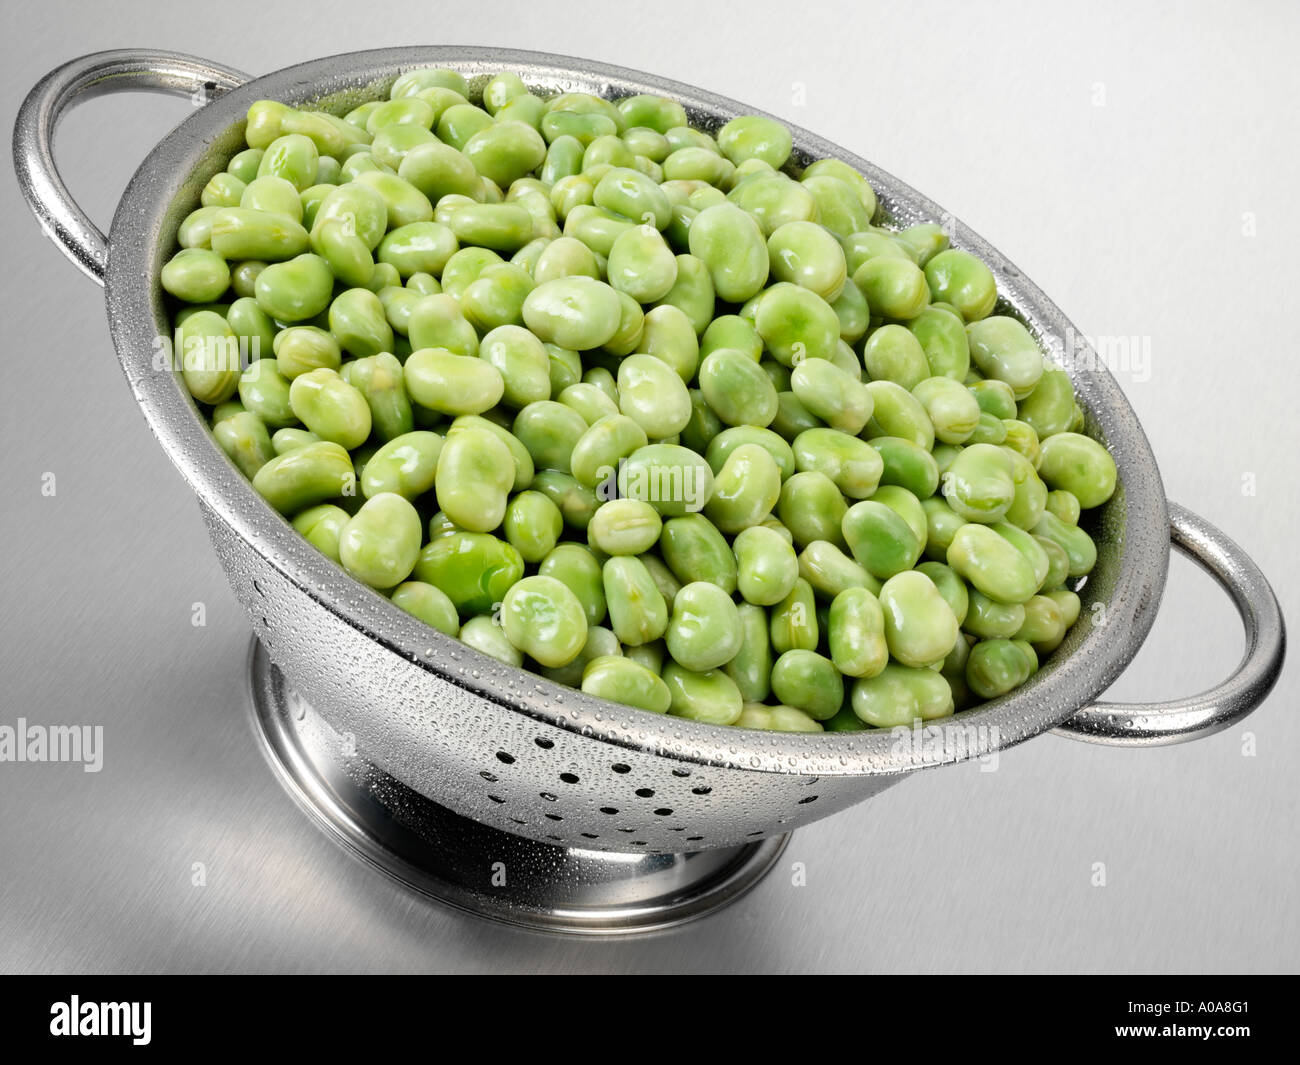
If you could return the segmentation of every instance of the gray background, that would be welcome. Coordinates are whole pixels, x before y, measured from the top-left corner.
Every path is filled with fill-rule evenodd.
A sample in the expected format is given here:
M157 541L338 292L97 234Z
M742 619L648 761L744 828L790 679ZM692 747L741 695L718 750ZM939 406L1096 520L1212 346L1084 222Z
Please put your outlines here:
M967 766L924 775L796 836L781 868L737 907L687 930L633 943L579 943L508 931L428 905L360 866L314 829L274 781L252 741L241 672L249 633L210 553L194 501L138 416L112 355L100 293L40 235L9 176L0 181L4 324L1 721L104 724L107 764L97 776L68 765L0 765L0 969L21 971L252 970L792 971L833 970L1294 971L1300 962L1295 778L1297 667L1245 725L1192 745L1146 751L1108 750L1046 736L1007 753L992 775ZM25 91L49 68L82 53L125 45L188 49L255 74L328 53L397 44L493 44L588 56L698 84L776 113L848 146L916 185L991 240L1092 335L1149 337L1150 379L1120 378L1155 447L1170 497L1195 508L1248 548L1274 582L1289 618L1297 617L1295 240L1298 230L1296 7L1281 2L1225 5L788 4L703 5L691 2L455 5L225 2L216 8L177 4L5 5L2 114L12 117ZM1243 644L1232 609L1206 576L1177 559L1157 628L1111 698L1174 697L1212 684L1234 666ZM95 100L64 122L58 152L74 192L103 225L137 162L187 111L181 100L139 96ZM792 887L789 863L806 863L808 886ZM44 472L58 476L54 499L39 492ZM207 866L207 886L191 886L192 863ZM193 603L206 603L207 626L191 626ZM1093 863L1106 863L1107 886L1091 886ZM1257 755L1242 756L1245 731L1255 733Z

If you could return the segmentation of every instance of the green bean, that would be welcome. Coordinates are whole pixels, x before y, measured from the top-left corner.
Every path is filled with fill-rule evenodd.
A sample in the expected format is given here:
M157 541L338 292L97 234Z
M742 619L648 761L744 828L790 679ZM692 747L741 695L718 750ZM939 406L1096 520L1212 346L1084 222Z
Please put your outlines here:
M927 451L933 450L935 438L933 425L924 407L909 391L892 381L870 381L864 386L871 397L872 413L863 435L868 437L889 436L908 440Z
M924 273L910 260L879 256L867 260L853 272L852 279L865 296L873 315L896 320L910 320L916 318L930 302L930 293Z
M1023 641L998 638L980 641L972 648L966 669L966 678L971 690L982 698L993 699L1005 694L1022 684L1037 670L1038 664L1032 648Z
M876 500L867 500L854 504L843 516L843 536L856 560L877 579L885 580L912 568L920 557L923 545L909 523L892 508Z
M783 481L796 472L796 459L791 447L782 437L768 429L750 425L739 425L721 431L712 437L707 446L706 461L716 476L732 452L744 444L756 444L769 452L777 466Z
M1045 511L1037 525L1030 531L1037 536L1056 542L1067 554L1070 577L1086 576L1096 564L1097 550L1095 543L1086 531L1063 521L1054 514Z
M240 376L238 382L238 394L244 407L258 416L264 424L271 428L280 429L296 425L298 420L292 409L290 401L290 382L277 372L275 359L259 359L251 364Z
M878 488L884 469L884 463L878 450L866 441L829 428L813 428L800 433L790 444L796 466L799 470L820 472L830 478L844 495L852 499L864 499L870 497Z
M587 529L588 540L592 547L612 556L623 555L641 555L652 548L659 539L663 523L658 513L649 504L633 499L614 499L602 504L594 514Z
M954 707L952 690L944 677L933 670L913 668L890 662L879 674L856 680L852 690L852 708L857 717L866 724L879 728L910 727L916 722L945 717L953 712Z
M671 693L662 679L645 666L621 656L604 656L590 660L582 674L581 687L584 692L602 698L659 714L668 713L672 699Z
M933 301L951 304L966 322L974 322L987 317L993 311L997 295L994 277L986 265L970 253L956 249L950 249L936 254L925 263L925 276Z
M163 267L161 273L161 284L166 291L180 299L193 303L207 303L215 301L222 296L230 285L230 269L224 258L211 250L199 248L186 248L176 253Z
M536 575L523 578L510 587L503 598L501 615L503 629L511 644L544 666L553 668L565 665L577 657L587 640L587 624L582 604L570 589L553 577Z
M374 588L385 589L398 585L410 575L419 557L422 532L422 523L418 513L408 500L394 493L380 493L369 498L341 531L339 541L340 562L351 575Z
M507 665L517 667L522 666L523 658L521 652L510 643L501 626L494 618L485 616L471 617L462 627L458 635L461 642Z
M509 449L493 434L480 428L465 428L447 436L436 462L435 488L440 505L449 518L462 528L475 532L489 532L501 524L505 514L509 494L514 482L514 461Z
M877 595L882 583L834 544L827 541L817 540L807 544L799 554L799 574L813 589L816 594L828 599L833 599L842 592L850 588L864 588Z
M1045 502L1045 510L1051 513L1067 525L1077 525L1080 519L1081 507L1076 497L1068 491L1061 489L1056 489L1048 492Z
M919 498L927 498L935 492L939 483L939 473L936 461L930 452L902 437L873 437L868 444L876 451L882 460L882 471L879 478L879 484L903 487Z
M799 578L791 591L770 613L769 630L772 649L779 655L794 649L815 650L819 642L819 626L812 588L806 580Z
M1038 345L1025 327L1016 319L1003 316L995 316L973 322L967 326L972 361L986 377L1004 382L1009 386L1017 400L1026 398L1031 394L1043 374L1044 360ZM1014 412L1005 416L1014 417Z
M292 523L295 530L320 551L335 562L339 562L339 544L342 531L351 519L351 515L341 507L327 503L307 508L294 517ZM455 634L455 625L450 632Z
M729 594L737 589L738 575L737 564L732 549L715 525L701 514L688 514L672 518L664 523L660 541L660 548L664 561L681 583L705 582L714 584Z
M841 525L848 507L835 483L822 472L809 470L799 472L789 477L782 485L776 511L782 523L791 531L795 543L801 547L818 540L826 540L838 546L844 543Z
M980 413L978 403L972 393L958 382L944 376L934 376L924 379L912 387L912 394L922 404L934 427L936 439L946 444L958 445L966 442L978 426Z
M799 560L791 544L774 530L761 526L752 526L740 532L735 538L733 546L737 569L737 589L747 602L761 606L770 606L780 602L792 591L800 575Z
M753 323L767 350L779 363L794 368L808 360L832 360L839 338L839 320L831 306L816 293L784 281L768 289L760 296L754 308Z
M1074 432L1061 432L1048 437L1042 444L1042 453L1037 472L1049 488L1069 491L1084 509L1096 507L1110 499L1116 489L1117 471L1114 460L1101 444L1090 438Z
M931 375L951 378L958 383L964 382L970 368L969 342L962 319L945 305L932 305L924 309L907 323L907 327L920 343L925 354Z
M674 661L687 669L700 673L723 666L740 651L743 635L739 614L735 604L727 593L715 585L702 582L693 582L683 586L673 601L671 616L665 634L667 648Z
M504 383L500 371L490 363L479 359L455 354L443 348L427 348L414 351L405 363L404 372L406 386L411 399L426 408L450 415L477 414L490 409L498 403L504 394Z
M370 435L372 424L371 413L363 395L331 369L319 368L295 377L289 391L290 406L299 420L323 440L334 442L349 450L360 446Z
M413 501L434 487L439 458L444 439L436 433L425 431L411 431L390 439L378 449L366 464L360 478L362 494L369 499L382 492L394 493Z
M710 724L721 725L735 724L743 709L743 700L737 686L726 673L716 669L705 672L692 672L673 661L664 666L663 679L670 691L670 715Z
M766 449L756 444L743 444L732 451L715 477L712 494L705 506L705 513L722 532L736 534L764 520L778 501L781 491L781 476L779 467Z
M750 215L732 204L719 204L702 210L690 227L689 245L690 253L701 261L707 269L717 296L730 302L742 303L759 292L767 280L769 267L767 247L762 231Z
M1075 405L1073 391L1069 377L1064 370L1054 367L1047 367L1032 391L1019 401L1017 417L1032 427L1041 440L1070 429Z
M882 326L871 333L863 350L863 359L867 372L873 380L890 380L909 390L913 390L932 374L924 349L915 335L902 325L891 324Z
M420 552L414 568L415 579L434 585L449 597L461 616L490 613L503 599L509 588L524 576L524 563L516 548L491 534L457 531L431 539Z
M1040 580L1029 560L1018 549L991 527L971 522L958 530L947 553L947 564L984 595L1000 603L1022 604L1039 589Z
M214 425L213 434L221 448L247 478L252 479L261 467L276 456L265 424L255 413L244 411L220 420Z
M610 626L624 645L636 646L656 640L663 636L668 626L668 606L645 565L640 559L629 556L616 556L608 559L602 566L603 595L609 612Z
M838 592L832 600L829 613L828 636L832 662L841 673L848 677L861 678L878 675L888 663L890 648L887 637L885 615L879 600L868 588L849 586Z
M944 659L958 639L959 627L957 619L932 580L918 569L896 574L885 582L878 597L884 616L886 637L891 656L903 665L917 667L933 666Z
M421 581L406 581L394 588L390 596L392 602L402 610L449 636L456 636L460 626L455 606L447 595L435 586Z

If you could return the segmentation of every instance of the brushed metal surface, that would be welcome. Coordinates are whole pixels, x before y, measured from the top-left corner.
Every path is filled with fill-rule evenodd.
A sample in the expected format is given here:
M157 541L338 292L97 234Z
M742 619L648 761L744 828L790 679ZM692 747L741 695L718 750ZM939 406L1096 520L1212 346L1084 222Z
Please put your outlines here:
M0 969L31 970L477 971L956 970L1294 970L1300 963L1294 824L1300 813L1287 766L1299 740L1295 668L1248 726L1186 747L1137 754L1042 740L1005 753L995 774L968 764L903 786L797 833L783 870L732 911L686 931L635 944L569 944L493 927L423 904L359 867L309 826L265 770L244 722L240 668L248 628L207 548L197 508L125 396L104 335L101 293L73 278L8 184L0 190L5 253L24 264L5 291L14 351L45 353L26 365L24 401L0 425L5 447L4 556L3 719L104 723L108 750L100 775L65 766L0 766ZM1155 442L1172 494L1200 505L1274 574L1287 612L1298 606L1291 531L1300 521L1287 451L1276 443L1291 414L1288 389L1259 389L1258 379L1291 372L1284 301L1270 302L1237 333L1258 374L1223 374L1223 353L1186 309L1257 297L1257 278L1286 265L1283 233L1295 231L1295 152L1230 120L1242 106L1261 114L1300 91L1279 30L1261 45L1244 23L1212 26L1217 49L1251 48L1261 103L1213 67L1188 81L1195 32L1212 33L1208 18L1187 14L1172 41L1154 14L1128 11L1123 41L1103 35L1100 21L1066 28L1045 14L1022 22L1044 51L1031 65L1051 87L1017 79L1014 61L964 68L972 88L914 95L905 124L837 89L862 74L852 57L762 71L745 61L762 21L738 28L734 58L684 38L671 56L652 32L614 41L595 8L563 31L540 5L513 9L498 39L603 55L720 86L887 159L971 217L1072 308L1085 329L1154 333L1158 358L1152 384L1125 386ZM1209 684L1232 668L1241 646L1230 611L1210 582L1176 559L1161 619L1112 697L1155 698ZM131 98L69 117L59 155L91 216L105 220L130 172L184 106ZM304 55L388 41L392 32L347 21L343 6L318 5L319 38L301 42L301 13L233 3L244 17L207 28L212 53L239 67L268 70L284 62L284 41ZM10 115L35 79L67 56L103 46L104 23L52 16L48 5L15 11L4 97ZM956 70L973 47L1015 48L988 19L956 10L925 28L935 65ZM987 142L974 106L1005 108L1004 131L1038 131L1035 145L1005 149L1006 166L944 168L955 155L974 159ZM133 20L114 9L114 34L184 47L192 41L192 13L176 7ZM914 73L914 52L880 50L872 81L889 85ZM788 27L788 53L814 56L824 27L815 19ZM444 39L473 39L482 30L468 10L438 15ZM892 9L871 22L878 39L906 40L904 13ZM1251 209L1268 221L1253 244L1237 237L1238 213ZM1187 433L1188 412L1204 408L1208 381L1215 392L1213 423ZM1110 112L1089 103L1090 85L1111 76ZM788 82L802 77L810 90L807 106L789 104ZM1199 224L1208 193L1232 217ZM1207 123L1226 150L1203 160ZM1123 98L1146 100L1141 121L1130 123ZM59 475L58 497L39 494L43 473ZM82 433L68 433L68 411L89 412ZM1110 871L1104 890L1089 883L1094 862ZM240 26L257 16L268 33L254 40ZM207 604L206 626L191 626L193 602ZM192 884L192 863L205 863L206 886ZM1258 496L1241 491L1244 473L1258 480ZM805 865L806 887L794 887L794 862Z

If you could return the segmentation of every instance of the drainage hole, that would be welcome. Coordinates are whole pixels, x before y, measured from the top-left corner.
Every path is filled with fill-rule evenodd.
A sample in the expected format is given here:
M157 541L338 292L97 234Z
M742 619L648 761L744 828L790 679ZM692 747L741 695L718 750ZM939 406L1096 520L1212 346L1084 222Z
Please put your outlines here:
M764 834L762 830L759 830L748 833L747 836L752 837L762 836Z
M670 808L663 807L654 810L654 815L664 817L671 816L674 811Z
M625 774L631 771L631 767L622 763L616 763L611 765L611 769L616 773Z
M706 795L711 794L712 788L707 786L697 786L692 789L692 793L698 795Z
M601 807L600 812L607 815L615 815L619 812L618 808L610 807Z
M584 832L579 834L584 838L591 839L599 839L599 835L591 833Z
M547 819L558 822L563 820L563 817L560 815L548 813L544 815Z
M497 782L499 778L495 775L487 771L481 771L479 775L484 780L488 782Z
M504 764L513 764L515 760L515 757L504 751L499 751L495 754L497 759Z
M507 801L503 798L495 795L488 795L488 798L495 803L499 804L503 804Z
M557 801L557 795L547 792L542 792L538 794L543 800L552 802Z
M798 800L798 804L807 804L813 802L817 800L818 796L813 795L802 799Z
M685 837L687 841L701 841L706 837L697 835L695 836L689 836Z
M537 737L534 741L539 748L547 750L551 749L555 746L554 741L544 737Z
M645 798L653 797L655 793L653 789L647 788L636 789L635 793L638 797Z
M559 777L562 782L569 784L575 784L579 782L579 778L577 775L569 772L559 774Z
M629 834L635 831L635 829L631 827L618 827L617 831L627 834Z
M675 777L686 778L691 775L689 770L681 769L673 769L671 774Z

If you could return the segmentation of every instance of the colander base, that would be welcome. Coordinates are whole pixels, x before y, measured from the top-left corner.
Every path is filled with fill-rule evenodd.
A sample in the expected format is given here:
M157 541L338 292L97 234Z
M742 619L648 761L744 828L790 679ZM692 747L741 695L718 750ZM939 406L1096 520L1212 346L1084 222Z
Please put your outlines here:
M249 681L254 725L264 751L278 778L301 808L349 851L409 888L458 909L490 919L540 931L592 935L623 935L656 931L702 917L736 900L771 870L788 843L789 833L735 847L669 854L608 852L567 847L534 841L479 824L425 798L366 760L347 736L332 729L288 684L255 637L249 655Z

